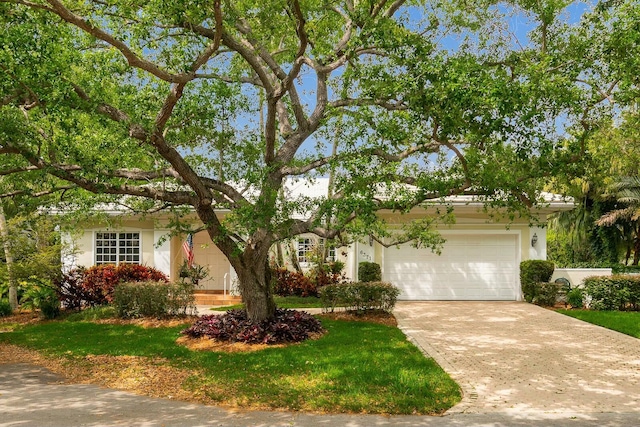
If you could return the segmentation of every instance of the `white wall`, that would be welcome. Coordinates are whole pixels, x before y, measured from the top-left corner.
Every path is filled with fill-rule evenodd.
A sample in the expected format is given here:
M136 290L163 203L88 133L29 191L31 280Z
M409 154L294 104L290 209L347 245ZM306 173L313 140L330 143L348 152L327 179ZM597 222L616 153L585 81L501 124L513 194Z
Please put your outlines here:
M594 276L609 276L613 273L611 268L556 268L551 278L551 282L552 282L559 278L565 278L569 280L572 288L581 286L583 282L587 277Z

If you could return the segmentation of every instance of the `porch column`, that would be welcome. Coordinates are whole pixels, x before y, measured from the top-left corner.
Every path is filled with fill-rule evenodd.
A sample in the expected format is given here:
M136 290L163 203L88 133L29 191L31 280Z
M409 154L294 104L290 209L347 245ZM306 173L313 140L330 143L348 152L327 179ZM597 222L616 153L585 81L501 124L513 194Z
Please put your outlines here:
M170 238L167 230L154 230L154 267L165 274L170 277L171 273L171 263ZM162 243L160 243L163 237Z

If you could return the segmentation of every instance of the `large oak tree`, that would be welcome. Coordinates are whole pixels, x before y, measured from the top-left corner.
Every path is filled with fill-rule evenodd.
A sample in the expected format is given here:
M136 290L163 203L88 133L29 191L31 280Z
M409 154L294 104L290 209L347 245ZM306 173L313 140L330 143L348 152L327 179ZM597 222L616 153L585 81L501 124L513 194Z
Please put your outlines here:
M477 195L491 207L515 214L538 203L540 182L580 158L584 143L617 86L606 66L590 53L593 26L587 21L566 23L567 2L557 0L508 2L348 0L201 1L197 0L0 0L0 143L3 196L35 196L60 192L62 200L79 202L90 192L100 202L125 198L146 210L190 208L236 271L249 316L256 321L270 317L275 309L269 286L268 254L272 244L309 231L329 240L368 233L389 244L389 233L375 212L388 208L404 212L420 204L457 195ZM327 198L283 198L286 181L331 175L333 188ZM433 246L440 241L433 228L438 219L413 222L393 238ZM222 221L215 215L218 208L231 212Z

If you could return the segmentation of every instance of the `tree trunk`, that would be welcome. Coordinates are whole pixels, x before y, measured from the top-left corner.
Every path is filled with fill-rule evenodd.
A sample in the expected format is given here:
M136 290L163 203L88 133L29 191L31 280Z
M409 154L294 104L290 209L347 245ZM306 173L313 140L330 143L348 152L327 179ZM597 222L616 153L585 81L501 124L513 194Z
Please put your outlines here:
M12 309L13 310L17 309L18 304L17 295L17 290L16 281L13 272L13 258L9 238L6 218L2 204L0 202L0 237L2 238L6 261L9 284L9 302Z
M634 256L632 265L635 266L639 265L640 259L640 236L636 235L636 237L634 241Z
M291 241L289 241L288 244L289 251L291 264L298 273L302 273L302 269L298 261L298 254L297 249Z
M276 263L279 268L283 268L285 265L283 252L282 248L282 244L283 243L279 242L276 245Z
M238 276L240 290L246 307L248 318L254 322L258 322L272 318L274 316L276 307L271 290L271 276L268 264L268 256L261 260L260 257L252 262L236 269Z

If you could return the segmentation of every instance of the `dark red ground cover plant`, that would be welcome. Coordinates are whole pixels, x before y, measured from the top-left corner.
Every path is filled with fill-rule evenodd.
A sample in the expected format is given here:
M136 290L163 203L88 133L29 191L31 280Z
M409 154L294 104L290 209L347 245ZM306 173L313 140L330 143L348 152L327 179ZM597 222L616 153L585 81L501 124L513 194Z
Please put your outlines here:
M204 315L190 327L182 331L182 334L192 338L206 337L222 341L235 342L241 342L251 344L272 344L300 342L310 338L311 334L324 332L319 320L305 312L278 308L273 319L255 323L248 319L246 311L241 309L231 310L224 314L218 315Z

